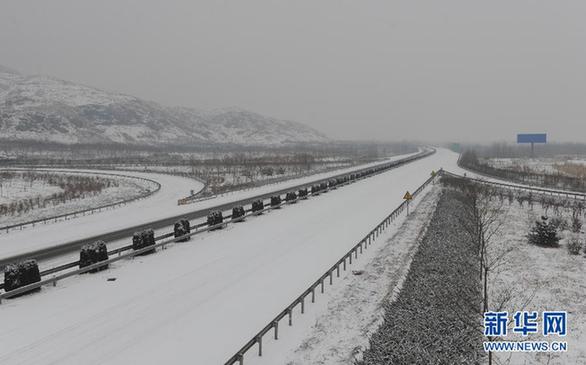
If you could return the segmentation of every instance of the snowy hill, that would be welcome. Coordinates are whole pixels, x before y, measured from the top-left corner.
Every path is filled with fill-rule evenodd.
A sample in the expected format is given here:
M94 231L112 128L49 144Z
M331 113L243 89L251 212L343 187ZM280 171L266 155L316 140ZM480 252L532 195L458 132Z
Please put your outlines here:
M241 109L233 108L204 111L188 108L168 107L127 95L109 92L45 76L26 76L8 68L0 66L0 139L46 141L64 143L101 143L154 144L177 143L227 143L249 145L272 145L303 142L319 142L328 140L323 134L301 123L279 120Z

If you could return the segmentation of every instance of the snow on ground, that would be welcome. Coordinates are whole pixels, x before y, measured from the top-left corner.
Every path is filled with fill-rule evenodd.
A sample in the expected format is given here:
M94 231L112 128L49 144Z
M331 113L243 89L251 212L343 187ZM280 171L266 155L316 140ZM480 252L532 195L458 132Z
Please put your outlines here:
M170 175L135 172L127 172L128 175L153 179L161 184L161 190L147 199L141 200L118 209L80 217L72 221L62 221L44 225L40 225L21 231L12 231L6 234L0 235L0 258L9 257L32 251L121 229L136 225L143 224L180 214L207 208L237 200L247 198L311 181L355 170L358 167L353 167L286 181L275 184L223 194L215 198L187 205L177 205L177 200L189 195L190 190L200 191L204 185L194 180ZM384 162L400 159L414 154L409 154L391 157ZM378 162L364 165L364 167L376 165L383 162Z
M445 170L454 174L483 180L493 182L505 183L511 185L522 187L535 187L530 185L517 183L497 178L491 177L477 173L467 169L461 168L457 163L458 154L451 151L447 151L447 153L451 153L456 159L450 159L448 163L444 166L444 170ZM548 190L552 190L562 192L568 192L578 194L583 194L583 192L579 192L573 191L547 188Z
M46 207L36 207L20 214L0 216L0 226L22 223L38 219L46 218L110 204L118 202L145 194L156 189L156 184L145 180L109 174L110 175L99 175L109 179L116 180L118 186L107 187L95 195L91 195L84 198L74 199L63 202L49 202ZM59 186L51 185L41 179L28 182L18 175L17 177L2 182L0 192L0 204L6 204L23 199L30 199L34 200L38 197L42 200L55 193L64 191ZM75 173L76 176L96 176L92 174Z
M186 196L192 189L198 191L203 188L203 184L192 179L163 174L154 174L134 172L125 172L126 175L151 179L161 184L161 189L147 198L135 201L119 208L102 211L91 215L82 216L75 219L41 224L21 230L14 230L7 233L3 232L0 236L0 257L8 257L78 239L124 228L129 226L167 217L175 213L177 206L177 200ZM78 172L104 173L106 171L74 170ZM72 171L59 169L57 171Z
M0 181L0 204L7 204L15 200L28 199L33 199L38 196L46 196L64 191L59 186L51 185L42 180L28 181L19 177Z
M556 158L497 158L483 159L489 165L497 168L512 169L520 169L527 168L536 173L554 174L559 172L553 165L566 162L568 158L561 157Z
M40 293L4 301L0 307L0 345L0 364L125 364L130 363L151 364L172 363L221 364L344 254L401 202L405 190L413 190L429 177L430 172L450 162L456 156L440 148L434 155L390 171L257 217L249 217L246 222L232 225L225 229L196 236L190 242L173 245L155 254L117 263L109 270L64 280L55 287L44 287Z
M333 287L327 287L325 294L318 294L316 304L307 304L305 314L294 318L294 327L288 327L286 319L282 321L280 328L280 339L276 341L269 334L263 342L265 349L262 357L258 357L254 351L244 359L246 364L259 365L283 364L294 365L311 364L352 365L359 358L362 351L368 347L370 335L379 327L384 314L383 304L389 297L397 294L408 271L412 257L438 202L440 188L436 186L428 191L424 197L416 199L412 204L413 210L408 221L403 214L378 240L350 269L355 272L364 271L359 275L354 275L349 269Z
M491 295L494 299L507 288L513 288L513 300L507 308L510 313L519 310L537 311L541 313L545 310L554 311L568 311L568 335L564 338L553 336L547 341L568 341L568 353L556 354L521 353L496 355L501 363L513 365L536 364L560 365L567 364L586 364L586 358L586 276L586 258L583 253L579 255L569 255L567 245L570 232L566 230L561 233L562 239L558 248L541 247L528 244L526 236L531 226L545 213L538 203L531 210L526 205L522 209L516 201L510 205L505 203L504 208L506 212L500 238L494 241L496 253L512 248L491 283L495 290ZM544 341L542 334L525 338L513 334L506 337L506 341L523 340ZM564 212L563 216L570 224L571 212ZM524 310L521 305L533 295Z

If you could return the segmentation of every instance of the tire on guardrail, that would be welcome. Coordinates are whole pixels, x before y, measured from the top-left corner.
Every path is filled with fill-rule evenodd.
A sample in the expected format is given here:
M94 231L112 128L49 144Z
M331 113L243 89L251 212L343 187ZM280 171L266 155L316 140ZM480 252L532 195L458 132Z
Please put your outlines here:
M88 243L82 246L80 253L79 267L80 269L94 264L99 262L108 260L108 253L106 243L103 241L95 241L97 242ZM89 271L90 272L94 273L108 268L108 264L105 264Z
M207 218L207 222L208 226L214 226L218 225L220 226L213 228L216 229L222 229L223 217L222 213L223 212L215 210L217 211L210 211L208 214Z
M149 246L154 246L155 244L154 233L154 229L147 229L147 230L136 232L133 236L132 246L133 250L139 250L145 248ZM148 250L140 255L144 255L149 254L155 252L154 247L152 250Z
M299 199L306 199L308 195L308 189L306 188L302 188L304 189L300 189L298 192Z
M37 260L32 260L27 260L17 263L7 265L4 269L4 287L5 293L19 288L28 285L41 281L40 271L39 270ZM28 291L18 295L39 291L40 287Z
M287 203L296 203L297 201L298 196L297 195L295 192L288 192L286 195L285 199Z
M240 205L233 207L232 211L232 215L231 219L235 222L239 222L243 221L246 213L244 207Z
M175 223L174 226L174 237L176 238L181 237L190 233L191 230L189 221L186 219L181 219ZM189 241L191 237L189 236L179 239L178 238L177 242L184 242Z
M311 191L312 195L316 196L320 194L321 190L321 186L318 184L311 186Z
M280 208L280 206L282 202L280 195L275 195L270 198L270 203L271 207Z
M330 179L328 182L328 188L332 190L337 188L337 181L334 179Z
M263 200L259 200L261 199L252 202L252 212L255 214L262 214L262 212L264 209L264 204Z

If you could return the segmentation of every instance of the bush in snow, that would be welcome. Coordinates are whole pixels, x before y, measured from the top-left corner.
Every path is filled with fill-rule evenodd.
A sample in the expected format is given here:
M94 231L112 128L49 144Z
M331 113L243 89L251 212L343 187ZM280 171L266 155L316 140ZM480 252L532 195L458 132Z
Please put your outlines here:
M242 220L245 215L245 210L243 206L234 206L232 210L232 220L237 220L235 219Z
M81 248L80 252L79 269L83 268L99 262L108 260L108 254L107 247L104 241L97 241L95 242L86 244ZM97 268L90 270L90 272L97 272L108 268L108 264L106 264Z
M5 293L27 285L32 284L41 280L39 269L36 260L26 260L19 263L7 265L4 270L4 287ZM40 287L32 290L29 292L40 290Z
M214 226L223 223L223 216L221 211L210 211L207 217L207 220L208 226ZM221 225L220 227L217 228L221 228Z
M252 212L254 213L262 211L265 207L265 203L260 199L252 202Z
M557 229L555 230L562 231L568 229L568 224L567 220L562 217L552 217L551 220L551 224Z
M567 249L568 247L568 252L572 255L579 255L582 249L582 244L576 237L572 237L568 242Z
M280 206L281 202L282 202L281 199L280 195L276 195L271 197L270 202L271 207L276 207Z
M136 232L133 236L133 240L132 245L133 250L139 250L149 246L155 246L154 232L151 228L140 232ZM144 254L148 254L156 251L154 248L143 253Z
M186 219L181 219L174 224L174 237L176 238L181 237L185 235L190 233L190 224L188 220ZM190 240L190 236L186 237L182 239L176 241L178 242L184 242Z
M574 214L572 218L571 227L571 231L574 233L580 233L582 228L582 222L579 215L578 214Z
M286 201L289 202L296 202L297 198L297 194L294 192L288 192L286 195Z
M528 235L528 240L530 244L549 247L557 247L559 243L560 238L557 234L557 226L552 222L548 222L548 217L542 216L540 221L536 221L534 226L531 229Z

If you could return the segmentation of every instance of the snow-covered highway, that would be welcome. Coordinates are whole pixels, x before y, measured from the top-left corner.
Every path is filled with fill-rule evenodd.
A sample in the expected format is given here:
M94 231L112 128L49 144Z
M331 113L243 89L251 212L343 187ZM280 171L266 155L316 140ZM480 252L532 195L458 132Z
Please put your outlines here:
M221 364L253 334L336 261L367 232L401 202L404 192L415 188L428 178L431 171L455 162L457 154L439 148L437 153L429 157L320 196L230 226L224 230L197 236L190 241L157 253L114 264L110 270L65 280L54 287L44 287L41 293L4 301L0 306L0 344L0 364L118 364L134 363L149 364L172 363Z
M279 190L349 172L412 156L414 154L400 155L378 162L322 173L243 191L237 191L193 204L177 205L178 198L185 197L190 188L197 191L204 186L200 183L193 180L169 175L134 172L130 173L139 177L148 177L161 183L161 191L137 204L134 203L117 210L79 217L73 221L63 221L45 225L40 225L21 231L12 231L5 235L0 235L0 262L11 262L24 256L29 257L45 258L48 252L54 252L61 255L71 250L76 251L85 242L101 239L108 242L130 237L135 230L151 227L168 227L174 223L173 217L196 213L199 216L205 216L210 208L228 204L230 209L235 201L248 199ZM170 222L160 222L170 218Z

